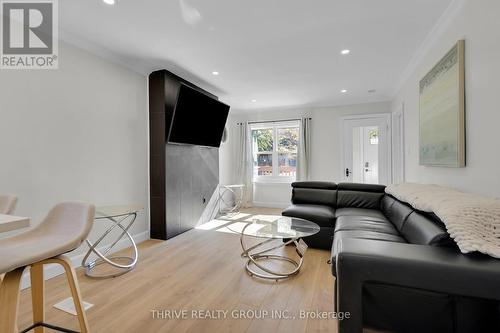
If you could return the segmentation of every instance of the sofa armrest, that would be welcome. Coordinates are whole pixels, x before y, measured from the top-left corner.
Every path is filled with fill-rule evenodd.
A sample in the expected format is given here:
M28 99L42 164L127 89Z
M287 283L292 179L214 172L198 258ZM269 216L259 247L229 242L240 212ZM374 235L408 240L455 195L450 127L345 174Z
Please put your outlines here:
M339 311L350 312L350 319L339 322L340 332L362 332L362 288L364 283L373 282L401 286L463 296L500 300L500 289L497 284L500 279L500 261L483 255L472 254L466 255L460 254L456 249L397 243L360 239L341 239L339 245L336 261L338 306Z

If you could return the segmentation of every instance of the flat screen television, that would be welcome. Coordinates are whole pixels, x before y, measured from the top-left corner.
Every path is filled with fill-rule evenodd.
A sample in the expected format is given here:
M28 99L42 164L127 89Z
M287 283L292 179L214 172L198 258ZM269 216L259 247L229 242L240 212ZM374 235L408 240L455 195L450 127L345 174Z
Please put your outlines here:
M171 121L168 139L168 143L187 144L211 147L219 147L220 145L230 107L219 101L186 85L181 84L177 99L172 121Z

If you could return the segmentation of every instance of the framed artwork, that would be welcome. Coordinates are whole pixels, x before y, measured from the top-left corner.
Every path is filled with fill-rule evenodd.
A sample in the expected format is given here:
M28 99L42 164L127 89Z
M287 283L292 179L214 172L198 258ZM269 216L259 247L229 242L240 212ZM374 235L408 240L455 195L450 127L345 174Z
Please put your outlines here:
M466 162L465 141L465 40L460 40L430 71L420 82L420 93L419 97L420 103L420 145L419 149L420 165L448 167L465 167Z

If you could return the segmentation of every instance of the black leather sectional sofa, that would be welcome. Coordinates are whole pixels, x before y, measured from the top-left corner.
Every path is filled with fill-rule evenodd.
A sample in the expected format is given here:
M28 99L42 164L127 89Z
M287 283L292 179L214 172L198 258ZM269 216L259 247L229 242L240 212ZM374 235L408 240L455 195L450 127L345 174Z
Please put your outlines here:
M455 243L449 236L443 223L436 215L421 212L385 193L385 186L347 183L338 184L326 182L293 182L292 205L283 211L282 215L307 219L319 224L321 230L318 234L304 239L310 247L332 250L332 272L336 279L336 311L350 312L350 318L339 322L340 332L361 332L364 326L397 332L500 332L500 260L479 254L461 254Z

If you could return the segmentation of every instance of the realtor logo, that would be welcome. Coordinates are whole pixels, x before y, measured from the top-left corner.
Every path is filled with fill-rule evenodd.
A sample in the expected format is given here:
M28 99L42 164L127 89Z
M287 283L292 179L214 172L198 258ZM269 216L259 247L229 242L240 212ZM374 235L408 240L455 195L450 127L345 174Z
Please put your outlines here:
M1 21L0 68L5 69L58 69L58 21L57 0L33 0L29 1L11 0L0 0Z

